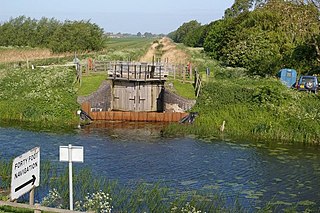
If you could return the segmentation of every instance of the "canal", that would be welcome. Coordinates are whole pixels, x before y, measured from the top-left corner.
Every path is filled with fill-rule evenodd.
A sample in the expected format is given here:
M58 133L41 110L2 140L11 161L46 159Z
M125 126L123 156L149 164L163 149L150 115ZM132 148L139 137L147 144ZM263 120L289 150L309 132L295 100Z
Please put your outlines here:
M123 184L140 182L153 183L160 183L177 190L184 191L198 190L210 193L222 193L232 200L238 198L243 206L263 206L269 203L274 203L284 207L294 206L301 210L311 207L320 210L320 156L319 147L287 144L272 141L265 142L234 141L226 139L199 139L195 137L171 138L165 138L161 136L162 125L133 123L124 125L120 123L104 123L100 125L88 126L76 129L72 133L62 134L26 131L13 128L0 128L0 158L9 160L37 146L41 147L41 161L47 160L61 168L67 168L67 164L59 161L59 146L68 144L84 146L85 154L83 164L75 164L74 167L90 167L95 175L112 180L116 180Z

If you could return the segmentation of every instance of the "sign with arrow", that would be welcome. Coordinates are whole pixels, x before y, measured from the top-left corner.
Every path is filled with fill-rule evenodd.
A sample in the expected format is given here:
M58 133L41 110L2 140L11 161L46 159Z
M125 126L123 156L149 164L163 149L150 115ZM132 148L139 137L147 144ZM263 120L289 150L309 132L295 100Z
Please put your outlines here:
M19 197L33 189L35 187L39 186L40 174L40 147L35 147L35 148L25 153L18 157L13 160L12 168L11 189L11 200L15 200L19 198Z

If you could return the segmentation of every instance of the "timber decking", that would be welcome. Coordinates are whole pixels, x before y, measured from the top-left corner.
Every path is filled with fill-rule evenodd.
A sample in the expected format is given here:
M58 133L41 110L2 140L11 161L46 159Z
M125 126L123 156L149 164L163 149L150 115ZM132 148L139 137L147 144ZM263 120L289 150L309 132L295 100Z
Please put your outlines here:
M82 106L82 110L89 114L92 119L95 120L117 121L129 121L150 122L177 122L187 115L188 115L188 113L182 112L147 112L115 111L109 111L91 112L91 108L89 103L83 103Z

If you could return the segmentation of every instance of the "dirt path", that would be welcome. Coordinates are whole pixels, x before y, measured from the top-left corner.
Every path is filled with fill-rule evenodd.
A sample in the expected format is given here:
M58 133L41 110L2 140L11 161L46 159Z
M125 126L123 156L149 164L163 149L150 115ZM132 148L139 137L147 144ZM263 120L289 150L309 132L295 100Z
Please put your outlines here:
M167 61L167 59L170 64L186 64L189 60L189 55L182 50L178 49L176 45L168 38L164 37L157 43L153 43L152 45L144 56L140 58L140 61L147 62L152 62L153 57L157 54L157 48L160 44L160 51L162 51L161 61L163 62Z

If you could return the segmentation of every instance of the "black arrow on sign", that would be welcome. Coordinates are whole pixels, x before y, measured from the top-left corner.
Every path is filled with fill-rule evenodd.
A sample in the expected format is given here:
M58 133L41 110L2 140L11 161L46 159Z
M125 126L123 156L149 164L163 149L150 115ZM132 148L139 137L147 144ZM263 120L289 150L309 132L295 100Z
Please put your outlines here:
M16 192L23 188L31 183L32 183L33 186L34 184L36 179L35 175L32 175L32 179L23 184L16 188L15 187L15 192Z

